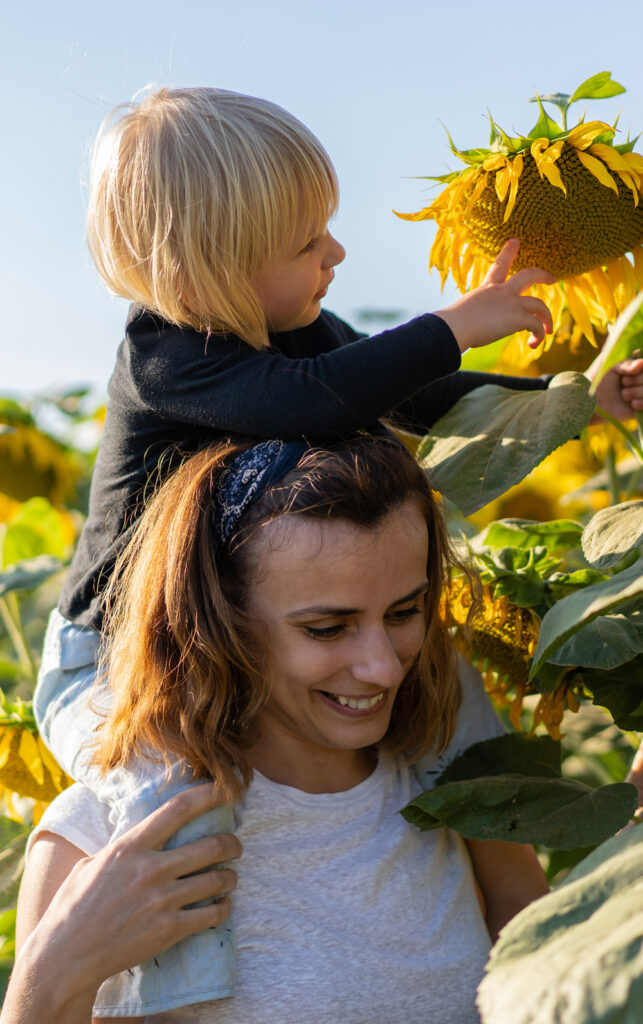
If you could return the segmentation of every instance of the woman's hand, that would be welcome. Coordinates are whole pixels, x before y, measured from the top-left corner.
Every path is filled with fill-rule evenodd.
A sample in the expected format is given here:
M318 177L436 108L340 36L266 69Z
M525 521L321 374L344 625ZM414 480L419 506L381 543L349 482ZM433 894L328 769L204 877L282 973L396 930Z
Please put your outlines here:
M511 267L520 246L519 239L511 239L505 245L492 265L482 285L465 295L451 306L436 312L450 327L462 352L471 347L481 347L518 331L527 330L532 334L531 346L536 347L553 328L551 314L547 306L538 298L522 295L528 288L537 283L554 284L556 279L550 274L537 268L525 269L508 278Z
M236 872L214 866L241 856L241 845L234 835L211 835L170 851L162 848L169 838L189 821L220 803L210 783L180 793L110 846L78 862L56 894L38 926L27 939L16 964L0 1020L4 1024L87 1024L98 986L106 978L150 958L189 935L220 924L229 914L232 902L224 896L236 886ZM220 897L216 903L185 909L189 904Z

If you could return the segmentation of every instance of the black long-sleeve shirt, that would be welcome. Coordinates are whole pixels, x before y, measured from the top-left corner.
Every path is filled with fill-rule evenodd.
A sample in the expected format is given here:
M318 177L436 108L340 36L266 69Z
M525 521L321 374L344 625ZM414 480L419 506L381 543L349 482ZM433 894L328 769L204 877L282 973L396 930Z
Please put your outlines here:
M183 458L211 442L232 435L322 441L349 434L392 414L399 425L422 434L469 391L488 382L528 390L547 387L546 380L457 371L461 356L452 332L442 319L430 313L376 336L366 337L326 310L308 327L269 336L270 347L258 350L232 335L208 336L189 328L177 328L138 306L132 308L108 389L109 400L104 432L93 475L88 517L59 602L61 613L78 624L101 628L100 594L142 510L146 482L173 461L167 452L179 451Z

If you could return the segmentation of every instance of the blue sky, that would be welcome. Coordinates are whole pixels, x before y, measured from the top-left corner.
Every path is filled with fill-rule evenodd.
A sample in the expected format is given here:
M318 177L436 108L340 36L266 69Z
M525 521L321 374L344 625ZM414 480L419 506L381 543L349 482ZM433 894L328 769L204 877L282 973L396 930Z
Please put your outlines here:
M122 329L127 303L109 295L92 267L84 242L87 153L104 114L148 84L211 85L264 96L290 109L316 132L337 165L342 197L334 231L349 252L326 299L327 306L353 322L363 307L398 310L402 319L441 306L455 294L440 295L439 279L425 270L434 228L397 220L391 210L415 210L429 202L434 190L413 176L437 174L455 166L440 120L447 124L457 144L465 148L487 143L486 109L505 129L530 130L536 109L525 102L535 92L570 91L591 74L608 68L628 89L626 95L593 105L592 114L612 120L622 106L622 129L643 130L642 11L640 0L623 0L617 5L588 0L581 5L542 0L536 5L504 1L440 3L417 0L327 0L322 5L293 0L125 1L43 3L26 0L1 16L3 158L0 165L2 208L0 271L3 329L0 393L30 394L62 385L87 383L104 394Z

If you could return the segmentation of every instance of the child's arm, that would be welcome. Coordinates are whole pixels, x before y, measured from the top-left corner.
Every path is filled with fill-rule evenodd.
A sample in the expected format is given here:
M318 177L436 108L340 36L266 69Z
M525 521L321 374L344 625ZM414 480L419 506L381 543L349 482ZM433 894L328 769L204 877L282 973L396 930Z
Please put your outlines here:
M138 397L142 409L163 419L198 426L227 435L292 438L350 434L384 417L427 385L455 373L460 364L460 349L487 344L516 331L527 329L542 337L551 324L549 313L541 301L520 293L535 281L552 282L550 275L538 270L525 270L505 280L518 246L509 242L494 264L484 284L438 314L427 314L376 336L353 340L346 335L329 339L330 327L323 317L309 327L277 338L283 350L256 350L235 337L206 336L190 330L179 331L143 312L130 323L128 337L109 390L113 401L131 404ZM466 391L477 385L470 379Z
M550 890L533 847L523 844L498 841L465 839L471 859L475 877L481 890L485 906L485 919L490 936L494 943L504 925L527 905Z

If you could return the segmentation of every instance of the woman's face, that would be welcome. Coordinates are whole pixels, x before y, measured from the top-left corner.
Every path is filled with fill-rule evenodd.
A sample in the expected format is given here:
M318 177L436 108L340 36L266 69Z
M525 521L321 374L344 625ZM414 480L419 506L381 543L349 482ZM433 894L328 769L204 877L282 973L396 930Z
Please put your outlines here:
M252 752L253 764L269 778L313 792L345 787L342 781L366 763L363 749L378 743L387 731L396 695L421 648L425 635L424 608L428 540L426 522L416 502L409 500L390 513L377 528L364 528L341 520L321 521L303 517L286 517L267 528L259 552L257 581L250 587L247 610L265 628L268 648L270 697L258 720L260 736Z

